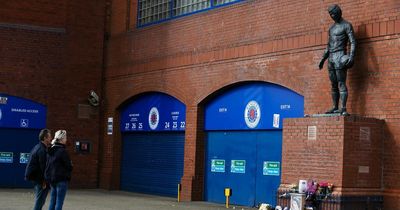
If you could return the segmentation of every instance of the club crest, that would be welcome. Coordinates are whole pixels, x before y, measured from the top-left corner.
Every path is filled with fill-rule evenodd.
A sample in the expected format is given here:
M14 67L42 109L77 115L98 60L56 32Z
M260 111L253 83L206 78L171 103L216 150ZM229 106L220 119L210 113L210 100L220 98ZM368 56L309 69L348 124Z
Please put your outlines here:
M249 128L253 128L257 127L261 117L261 112L259 104L255 101L254 100L247 103L244 113L244 117L246 124Z
M149 113L148 121L149 123L149 127L153 130L155 130L157 127L159 123L159 112L157 108L156 107L152 107Z

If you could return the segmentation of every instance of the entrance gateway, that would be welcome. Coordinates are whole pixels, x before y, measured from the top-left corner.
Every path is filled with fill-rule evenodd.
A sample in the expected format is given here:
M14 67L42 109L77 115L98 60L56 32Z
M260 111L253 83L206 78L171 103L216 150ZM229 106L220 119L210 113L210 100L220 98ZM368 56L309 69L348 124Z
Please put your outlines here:
M4 94L0 94L0 187L13 188L25 188L32 187L32 183L24 180L25 169L29 159L31 150L39 141L39 133L41 129L45 128L46 124L46 117L47 109L44 105L22 98Z
M225 203L224 189L229 188L233 191L229 201L234 205L255 206L262 203L276 204L276 192L280 184L281 172L282 128L282 122L284 118L299 117L303 116L304 104L304 97L284 87L275 84L259 82L253 82L240 85L232 88L211 100L205 107L206 152L205 183L205 200L218 203Z
M124 107L121 113L122 150L121 173L121 189L127 191L158 195L175 197L177 194L177 187L183 175L184 153L185 110L185 105L173 97L162 93L148 93L138 97L133 101Z

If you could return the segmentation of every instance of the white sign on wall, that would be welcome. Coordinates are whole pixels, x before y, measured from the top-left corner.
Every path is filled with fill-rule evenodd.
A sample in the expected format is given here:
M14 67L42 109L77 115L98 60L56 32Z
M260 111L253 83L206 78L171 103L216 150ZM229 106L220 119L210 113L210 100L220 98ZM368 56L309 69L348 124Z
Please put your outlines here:
M308 130L307 132L308 136L308 140L316 140L317 138L317 126L308 126Z
M113 118L111 117L109 117L107 123L107 135L112 135L113 133Z
M280 120L280 115L278 114L274 114L273 117L273 127L275 128L279 128Z

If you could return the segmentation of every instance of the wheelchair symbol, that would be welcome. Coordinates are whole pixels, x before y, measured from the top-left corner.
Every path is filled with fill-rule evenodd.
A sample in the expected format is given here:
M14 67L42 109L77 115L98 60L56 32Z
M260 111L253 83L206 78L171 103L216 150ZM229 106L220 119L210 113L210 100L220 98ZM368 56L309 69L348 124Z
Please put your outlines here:
M20 123L20 127L24 127L25 128L29 126L29 120L27 119L21 119Z

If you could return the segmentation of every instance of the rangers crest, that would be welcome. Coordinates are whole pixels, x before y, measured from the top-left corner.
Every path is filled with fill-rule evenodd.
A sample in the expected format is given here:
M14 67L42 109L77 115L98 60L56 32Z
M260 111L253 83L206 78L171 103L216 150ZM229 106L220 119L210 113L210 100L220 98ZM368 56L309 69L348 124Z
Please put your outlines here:
M156 107L152 107L149 113L148 121L149 123L149 127L153 130L155 130L157 128L159 121L159 112L157 108Z
M244 113L244 117L246 124L249 128L255 128L258 124L260 120L261 116L261 111L259 105L255 100L248 102L248 104L246 106Z

